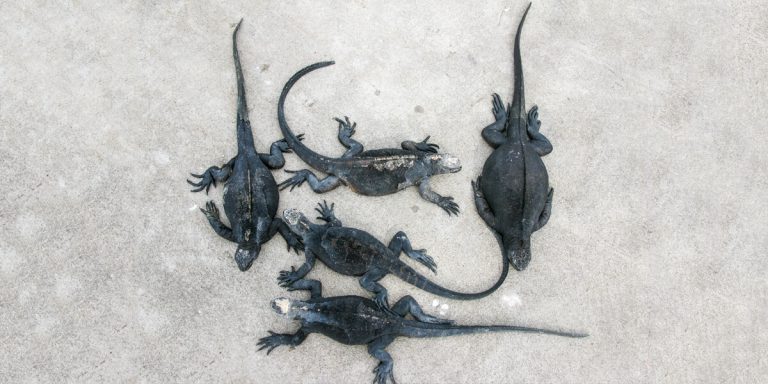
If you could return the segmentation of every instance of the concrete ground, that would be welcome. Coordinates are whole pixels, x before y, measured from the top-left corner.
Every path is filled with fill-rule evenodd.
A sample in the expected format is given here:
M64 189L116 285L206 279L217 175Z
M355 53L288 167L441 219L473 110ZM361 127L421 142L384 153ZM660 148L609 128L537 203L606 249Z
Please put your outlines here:
M434 178L435 190L455 197L463 212L455 219L420 199L415 189L384 197L363 197L343 187L321 196L304 187L281 195L280 209L294 207L309 213L320 199L333 201L344 224L367 230L385 242L398 230L406 231L417 248L427 248L439 265L435 281L460 291L478 291L493 283L501 267L497 243L474 210L470 186L491 150L480 137L480 129L491 121L491 92L511 99L511 42L525 2L493 0L483 4L447 2L266 2L244 1L229 6L173 2L84 5L79 2L0 3L0 178L5 193L0 213L0 382L215 382L356 383L372 381L376 361L361 347L348 347L316 334L295 350L279 349L267 357L255 344L267 331L292 332L297 325L274 314L267 303L277 296L305 297L276 286L278 272L302 262L278 237L266 245L251 271L240 273L232 261L235 246L216 236L199 211L207 196L188 192L187 175L227 161L235 152L235 79L230 51L234 23L244 17L240 45L255 141L262 152L280 136L275 107L282 84L298 69L316 61L336 59L337 65L313 73L296 86L287 105L288 119L310 147L326 155L342 154L332 117L348 115L359 124L356 138L372 149L429 136L445 150L462 158L461 173ZM393 299L412 294L429 312L467 324L523 324L586 331L592 336L581 341L517 333L432 339L399 339L388 348L395 360L395 378L402 383L755 383L768 381L768 262L767 144L768 5L762 1L637 3L537 1L531 9L522 39L527 105L539 104L543 130L556 148L545 160L555 190L552 221L533 237L533 261L525 272L512 274L494 295L469 303L435 298L391 276L383 280ZM310 276L323 280L326 295L365 294L354 278L338 276L319 264ZM304 167L292 154L285 169ZM209 194L220 202L221 187Z

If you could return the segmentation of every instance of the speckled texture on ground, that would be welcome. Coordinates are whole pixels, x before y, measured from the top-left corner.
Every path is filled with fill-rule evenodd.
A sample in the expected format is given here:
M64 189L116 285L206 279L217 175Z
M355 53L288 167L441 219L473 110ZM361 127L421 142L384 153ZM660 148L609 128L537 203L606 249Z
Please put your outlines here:
M243 1L226 6L200 2L127 2L121 5L84 5L80 2L0 2L0 177L5 191L0 218L0 382L282 382L293 383L370 382L375 362L362 347L347 347L315 334L296 350L278 349L269 356L256 352L256 341L270 330L291 332L296 326L270 311L268 300L286 294L274 281L279 271L301 262L278 237L265 246L250 272L239 273L232 258L235 247L214 234L198 209L207 197L190 193L184 177L229 159L235 152L235 79L230 49L233 25L243 17L240 44L255 140L261 151L279 137L275 107L281 86L299 67L333 58L338 64L312 74L297 85L287 105L288 119L310 147L323 154L340 155L333 116L349 115L358 125L356 138L372 149L429 136L445 150L462 158L462 172L433 179L434 190L455 196L464 212L456 219L420 199L415 189L380 198L361 197L343 188L319 197L305 186L281 196L281 208L296 207L308 213L321 198L336 202L338 216L348 225L363 228L383 240L404 229L417 248L427 248L438 264L437 282L462 291L480 290L494 281L500 268L498 244L474 211L470 185L491 150L480 138L480 129L492 121L490 94L497 91L508 101L512 87L511 40L525 2L496 0L485 2L299 2L295 3ZM641 383L768 382L768 261L767 151L768 5L760 1L721 2L677 1L654 3L536 1L529 14L522 41L528 106L539 103L543 131L556 147L545 159L555 191L551 222L533 237L533 261L524 273L512 273L499 291L481 301L465 302L437 299L390 276L382 280L394 299L410 293L429 311L466 323L515 323L589 331L591 338L580 340L513 334L396 341L388 349L395 360L395 377L402 383ZM354 278L340 277L319 264L309 276L322 279L327 295L365 294ZM303 166L295 156L289 156L287 170ZM220 202L220 187L210 194Z

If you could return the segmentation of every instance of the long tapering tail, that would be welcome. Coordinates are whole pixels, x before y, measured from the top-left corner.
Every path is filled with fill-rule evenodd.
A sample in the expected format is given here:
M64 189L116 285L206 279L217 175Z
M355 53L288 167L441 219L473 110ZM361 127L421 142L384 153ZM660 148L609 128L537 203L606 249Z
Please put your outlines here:
M289 145L294 151L305 163L318 170L328 173L331 164L335 162L335 159L320 155L306 147L296 136L289 127L286 120L284 110L284 104L290 90L297 81L306 74L315 70L321 68L335 64L334 60L333 61L319 62L308 66L300 70L291 77L285 85L280 96L278 104L278 120L281 131Z
M501 274L493 286L483 291L475 293L467 293L457 292L443 287L431 281L406 264L399 260L390 268L390 272L405 281L413 285L430 293L443 297L459 300L470 300L479 299L489 295L498 289L504 283L509 271L509 261L505 255L502 255L503 266Z
M241 66L237 44L237 35L243 20L241 19L238 23L233 33L233 53L237 82L237 91L238 95L237 102L237 134L238 148L240 151L255 150L252 131L249 120L244 83L244 78Z
M467 326L448 324L432 324L409 320L405 320L403 324L402 335L409 337L438 337L481 333L504 332L517 332L543 334L573 338L583 338L589 335L585 333L581 333L562 331L520 326L495 325L487 326L476 326L478 325Z
M507 129L515 128L515 132L508 132L508 135L514 135L521 134L520 130L525 130L527 114L525 108L524 85L522 63L520 49L520 39L523 26L528 12L532 4L529 3L518 26L515 38L513 54L514 74L514 83L513 96L510 110L508 113Z

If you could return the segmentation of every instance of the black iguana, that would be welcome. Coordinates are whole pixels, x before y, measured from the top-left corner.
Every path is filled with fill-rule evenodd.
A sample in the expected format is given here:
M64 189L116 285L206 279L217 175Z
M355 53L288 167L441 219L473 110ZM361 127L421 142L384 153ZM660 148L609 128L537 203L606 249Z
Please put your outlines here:
M305 162L313 168L329 175L323 179L318 179L316 175L309 170L287 171L296 175L280 183L281 189L288 187L294 188L307 181L314 192L319 193L327 192L341 185L347 185L354 191L362 195L377 196L391 194L408 187L418 185L420 194L422 198L438 205L449 214L458 214L459 210L452 197L442 196L431 190L429 183L431 176L441 174L458 172L461 168L460 160L453 155L437 153L437 145L427 143L428 137L421 142L405 141L401 143L402 149L380 149L364 151L362 145L350 137L355 133L356 124L351 124L348 118L344 120L336 119L339 123L338 139L348 150L339 158L330 158L319 154L311 150L294 135L287 123L284 112L284 104L288 93L294 84L304 75L317 69L332 65L333 61L315 63L298 71L285 85L278 103L278 119L281 130L290 147Z
M280 218L275 218L279 200L278 188L270 170L280 168L284 165L283 152L290 152L285 139L272 143L269 154L260 154L256 152L247 108L243 76L237 46L237 35L242 19L237 25L233 33L233 51L237 81L238 99L236 124L238 148L237 155L221 167L213 166L209 168L202 174L192 174L192 176L201 179L197 182L187 181L194 186L193 192L208 191L211 185L215 186L217 181L225 183L223 197L225 213L231 224L231 229L220 221L218 209L212 200L208 202L205 209L201 208L215 232L224 238L238 244L235 259L240 270L246 271L258 256L262 244L270 240L278 230L289 246L297 250L304 248L299 239L291 232Z
M389 381L395 383L393 372L393 358L385 351L386 347L398 337L426 338L497 332L518 332L553 335L574 338L586 337L586 334L518 326L493 325L487 326L469 326L455 325L450 321L427 315L412 297L406 296L401 299L389 310L383 310L374 302L369 299L357 296L346 296L322 298L320 283L316 281L300 280L294 285L311 291L311 298L305 301L280 298L273 300L271 305L276 313L301 323L299 330L292 334L279 334L272 332L258 341L259 350L267 349L267 354L279 346L284 345L292 348L301 344L310 333L320 333L338 342L348 345L366 345L370 355L380 361L374 370L375 376L374 383L385 384ZM409 314L413 319L406 319Z
M423 249L415 250L411 247L410 241L404 232L398 232L387 246L363 230L343 226L333 213L333 205L329 206L325 202L316 210L322 215L317 218L326 222L322 225L313 224L299 211L290 208L284 211L283 218L293 232L301 237L305 246L306 261L298 270L282 271L278 279L282 287L290 287L309 273L317 258L334 271L348 276L360 276L359 283L365 289L375 294L375 301L383 308L388 308L387 291L378 281L388 274L393 274L403 280L419 288L436 295L453 299L465 300L478 299L486 296L498 289L506 278L509 268L509 261L504 257L501 275L494 285L484 291L476 293L461 293L444 288L431 281L399 259L401 252L424 265L434 272L436 268L434 261Z
M531 234L545 225L550 218L553 193L553 189L549 187L547 170L541 158L552 151L552 145L539 131L538 109L535 105L526 114L524 97L523 74L520 51L520 36L525 18L530 7L530 3L519 24L515 38L514 49L514 90L512 103L506 110L498 95L493 95L493 110L496 121L482 130L482 137L495 149L484 164L482 175L477 181L472 183L478 213L488 225L500 236L504 255L518 271L526 268L531 258L530 243Z

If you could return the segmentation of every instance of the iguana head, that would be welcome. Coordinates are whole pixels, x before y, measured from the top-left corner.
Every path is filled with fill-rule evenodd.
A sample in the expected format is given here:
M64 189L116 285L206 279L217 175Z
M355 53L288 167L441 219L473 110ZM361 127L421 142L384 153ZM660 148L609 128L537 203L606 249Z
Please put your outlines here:
M522 240L516 237L510 238L505 237L503 242L504 248L504 253L510 263L516 270L521 271L525 269L529 263L531 259L530 238Z
M271 305L274 311L278 314L289 318L294 319L298 316L301 311L301 307L305 306L303 302L282 297L272 300Z
M285 222L291 230L291 231L300 236L302 236L309 231L310 226L310 222L305 215L296 209L286 209L283 213L283 218Z
M453 155L445 153L440 154L430 154L426 156L426 160L428 160L432 170L432 174L437 174L456 173L462 169L461 164L459 158Z

